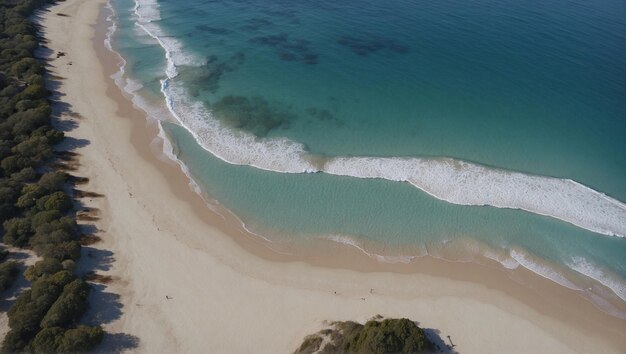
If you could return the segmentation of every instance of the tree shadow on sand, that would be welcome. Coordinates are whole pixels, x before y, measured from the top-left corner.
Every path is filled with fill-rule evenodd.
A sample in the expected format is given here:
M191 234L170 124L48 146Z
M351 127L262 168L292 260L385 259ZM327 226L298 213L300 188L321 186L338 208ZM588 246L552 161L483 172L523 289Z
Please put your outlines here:
M106 332L100 345L92 353L119 353L137 348L139 344L139 338L135 336L124 333L110 333Z
M90 281L91 289L88 300L89 308L82 319L81 323L91 326L107 325L121 318L123 314L123 305L120 300L120 295L107 291L108 287L107 282L111 281L111 278L106 276L99 277L94 275L99 271L107 271L111 269L112 264L115 260L111 251L99 249L93 247L83 246L80 271L86 279L94 279ZM137 348L139 344L139 338L130 334L105 332L103 339L100 345L96 348L95 352L100 353L117 353Z
M441 331L437 329L429 328L422 328L426 336L430 342L434 344L436 349L437 349L437 353L452 354L459 354L454 348L457 346L452 342L451 336L447 336L448 342L441 338ZM419 322L415 321L414 322L419 328Z

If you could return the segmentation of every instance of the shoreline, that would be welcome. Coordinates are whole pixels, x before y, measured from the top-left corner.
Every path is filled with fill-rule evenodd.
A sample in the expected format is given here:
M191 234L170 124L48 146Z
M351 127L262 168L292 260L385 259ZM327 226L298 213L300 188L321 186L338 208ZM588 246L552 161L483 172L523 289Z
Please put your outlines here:
M157 135L163 142L164 149L152 149L157 156L165 155L175 163L180 165L189 182L190 187L204 199L206 205L213 211L230 220L230 225L237 225L240 231L258 239L260 243L278 253L302 255L302 250L312 247L311 243L328 243L330 248L333 243L338 247L355 247L364 254L385 263L399 262L404 263L410 262L414 259L425 256L444 261L473 262L490 265L495 261L501 267L510 270L521 266L541 277L549 279L558 284L580 292L579 295L585 298L603 311L621 319L626 319L626 298L618 283L613 283L613 274L600 279L594 277L585 272L576 271L570 267L558 266L545 260L535 260L532 254L516 249L504 253L488 246L483 242L469 239L471 249L481 249L481 252L469 252L469 260L462 256L452 255L446 250L432 253L428 248L417 249L413 253L398 255L393 252L407 250L404 246L392 250L392 254L377 253L376 249L384 248L383 252L388 250L384 244L374 242L360 242L358 237L338 235L323 236L311 241L304 241L304 245L281 244L274 236L281 234L290 237L288 233L278 232L269 227L261 231L255 231L234 213L223 207L216 198L203 192L190 171L189 167L177 156L178 146L173 147L176 143L171 140L160 123L155 123L159 131ZM110 37L117 29L116 24L107 15L107 21L111 23L106 32L105 39L106 46L121 62L117 70L113 69L110 72L123 96L135 103L139 110L145 114L157 116L172 124L181 125L203 150L220 160L229 163L220 157L214 155L198 141L198 137L188 130L181 122L177 122L171 107L167 107L156 97L146 97L127 90L126 85L136 81L125 72L126 60L111 46ZM307 252L307 258L315 260L315 252ZM596 291L589 291L591 285L602 288ZM115 17L113 9L107 4L107 10L113 12L112 16ZM147 117L152 122L156 122L155 117ZM355 268L349 264L341 268ZM290 259L297 260L302 257L295 256ZM158 40L153 34L148 33L153 39ZM459 240L455 243L462 244L465 240ZM321 166L326 162L318 161ZM156 139L152 143L160 144ZM586 277L593 279L591 283ZM168 70L175 70L171 66ZM137 13L137 7L133 10Z
M460 351L516 349L522 342L545 351L593 350L618 351L626 347L619 335L626 329L625 322L603 314L589 303L554 284L537 282L540 288L537 292L515 283L498 270L483 266L423 259L407 266L381 264L348 247L321 247L309 255L280 255L248 236L234 223L210 212L202 198L189 189L187 178L176 163L160 159L159 143L153 143L159 130L125 98L109 77L117 67L100 37L91 38L92 24L103 17L103 0L92 3L70 0L54 6L45 16L46 35L51 49L66 52L68 56L51 60L51 65L60 65L52 72L65 78L60 89L66 95L63 99L84 117L68 135L89 140L90 144L77 151L82 154L80 174L90 178L89 189L106 194L106 198L87 203L101 209L103 218L97 223L103 242L95 246L113 251L115 260L108 273L117 279L108 286L113 293L120 294L123 316L105 327L110 330L129 332L140 337L139 350L169 350L192 351L199 348L236 352L254 349L253 343L237 343L236 330L205 323L202 330L189 327L203 324L203 318L229 319L246 324L246 335L265 342L259 346L273 352L293 350L306 334L312 333L325 320L366 319L381 311L386 315L407 316L452 337ZM227 284L232 289L225 294L210 288L210 284L197 284L206 272L211 282L239 280L242 284ZM265 324L251 324L246 321L275 315L283 314L270 321L276 326L273 337ZM521 329L543 336L528 344L521 335L511 334ZM225 334L223 338L205 338L206 329ZM171 291L174 299L162 310L162 298ZM54 16L58 8L71 15L71 19ZM492 343L483 343L480 334L496 337ZM262 294L278 297L280 301L269 299L258 301ZM70 21L72 29L83 29L70 34L64 21ZM167 258L177 269L159 263ZM177 300L180 295L192 304L180 304ZM158 319L163 321L161 329L157 324L145 325ZM75 50L62 50L64 41ZM474 322L484 315L491 321ZM236 292L243 289L254 290L248 294ZM597 333L599 338L589 339L589 333ZM193 306L193 302L201 300L204 306ZM236 304L247 310L227 308ZM84 82L85 74L89 74L90 82ZM368 294L373 285L376 295ZM94 60L103 60L103 68ZM435 306L448 302L452 306ZM212 310L222 314L210 316ZM181 285L168 286L159 282ZM559 342L568 342L571 348Z

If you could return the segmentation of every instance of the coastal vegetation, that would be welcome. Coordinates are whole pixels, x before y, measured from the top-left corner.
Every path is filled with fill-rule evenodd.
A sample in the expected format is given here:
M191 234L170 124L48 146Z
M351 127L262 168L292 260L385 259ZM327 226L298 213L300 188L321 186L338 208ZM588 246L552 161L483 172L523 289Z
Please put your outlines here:
M296 354L315 353L333 354L338 353L370 353L374 354L397 353L427 353L435 351L435 346L426 336L424 330L420 328L411 320L404 318L402 319L372 319L363 325L352 321L338 322L331 323L330 327L315 334L306 337L301 345L295 352Z
M39 45L36 30L28 18L39 7L53 1L47 0L0 0L0 218L2 242L11 246L33 250L40 259L26 270L24 276L31 282L31 287L20 294L7 312L10 330L2 342L1 352L69 353L87 351L99 343L103 335L102 328L78 325L87 308L90 285L73 272L81 253L80 232L72 210L72 199L68 192L72 176L52 168L51 162L58 155L52 147L63 140L64 134L51 125L51 106L44 80L45 68L34 54ZM0 255L0 291L9 288L18 271L17 262L6 260L8 253L3 250Z
M18 264L12 260L7 260L9 253L7 250L0 248L0 294L9 288L10 288L13 282L17 276L19 272Z

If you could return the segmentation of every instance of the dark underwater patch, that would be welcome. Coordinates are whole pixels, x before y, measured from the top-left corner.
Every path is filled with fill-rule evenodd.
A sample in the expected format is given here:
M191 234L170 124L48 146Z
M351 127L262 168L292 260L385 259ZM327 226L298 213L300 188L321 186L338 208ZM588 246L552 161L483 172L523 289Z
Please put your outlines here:
M232 55L227 59L222 61L215 55L209 57L205 65L199 68L195 68L181 73L189 83L190 93L193 96L198 96L201 91L207 91L211 93L216 93L219 89L219 82L225 74L233 71L245 61L245 53L240 51Z
M275 129L288 127L291 121L297 118L290 108L278 102L271 102L260 96L247 97L243 96L230 95L222 98L211 106L212 112L221 120L230 126L247 131L258 137L265 137L270 132Z
M310 107L306 109L306 110L308 114L321 121L332 121L337 119L333 113L329 110L325 109L321 109L313 107Z
M220 35L226 35L231 33L232 32L228 29L219 27L213 27L206 25L199 25L195 26L195 28L200 31L206 32L211 34Z
M262 11L264 13L270 16L278 18L281 18L293 24L297 24L300 23L296 10L285 9L279 10L274 9L274 10L267 9Z
M309 41L302 39L291 40L287 34L283 33L281 34L255 37L249 40L250 42L274 48L277 55L281 60L288 61L299 61L310 65L318 64L318 55L311 50Z
M265 29L274 25L274 23L270 20L266 18L251 18L246 21L246 22L241 28L248 31L253 32L257 32L261 30Z
M392 39L381 38L379 37L362 38L345 35L338 38L337 43L349 49L359 56L366 56L381 51L386 51L392 53L405 54L409 51L409 47Z

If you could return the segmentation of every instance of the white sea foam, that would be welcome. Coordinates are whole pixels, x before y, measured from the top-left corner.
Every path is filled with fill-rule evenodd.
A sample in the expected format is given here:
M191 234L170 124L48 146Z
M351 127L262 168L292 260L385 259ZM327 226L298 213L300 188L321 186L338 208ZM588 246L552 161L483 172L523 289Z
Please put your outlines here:
M515 250L511 250L511 257L516 261L522 266L527 269L543 277L553 281L561 285L574 290L582 290L573 283L562 274L545 264L542 264L533 260L531 256L523 252Z
M133 10L136 15L142 22L147 23L154 21L158 21L161 20L161 16L159 8L158 0L143 0L141 1L136 1L135 5Z
M115 10L109 0L105 5L106 9L111 13L106 17L106 22L110 23L110 25L105 36L105 46L108 50L113 51L112 45L111 44L111 40L114 33L115 33L117 29L117 25L115 21L113 20L115 16Z
M626 302L626 284L623 279L609 271L597 265L596 265L581 257L576 257L567 263L568 267L600 283L610 289L620 298Z
M205 61L187 52L183 49L182 43L176 39L165 34L156 22L161 19L158 2L155 0L137 0L135 3L134 12L137 19L137 25L158 42L161 47L165 50L165 55L168 63L166 73L169 78L177 77L177 72L176 67L181 65L190 66L204 65Z
M382 178L387 180L408 182L414 186L437 198L454 204L467 205L489 205L494 207L519 209L559 219L594 232L624 237L626 233L626 204L602 194L571 180L532 175L496 169L449 158L434 159L416 158L387 158L348 157L331 159L324 167L324 171L332 174L366 178Z
M161 140L163 145L162 151L167 158L172 161L178 163L181 169L185 174L188 178L189 182L189 186L191 190L200 195L202 195L202 191L200 187L195 180L191 178L191 174L187 166L181 160L177 158L175 153L174 148L170 140L167 136L162 126L161 122L158 122L159 134L158 132L157 138Z
M250 134L236 131L226 127L217 119L213 119L211 114L201 102L189 100L183 88L175 84L170 85L171 80L164 80L162 90L166 98L169 109L179 122L192 133L196 140L201 143L202 147L221 159L234 164L248 165L267 170L291 173L314 172L319 170L307 158L307 154L303 145L287 139L278 138L266 139L259 139ZM198 117L205 117L205 119L198 119Z
M353 247L357 249L368 256L377 260L381 262L388 263L409 263L417 257L412 255L410 256L401 255L395 256L387 256L374 253L367 251L360 241L356 238L343 235L329 235L324 238L334 242L342 244Z
M520 264L514 259L512 257L501 254L499 254L491 250L487 249L488 250L484 250L482 255L487 258L495 261L499 263L504 267L511 270L516 269L518 268Z

